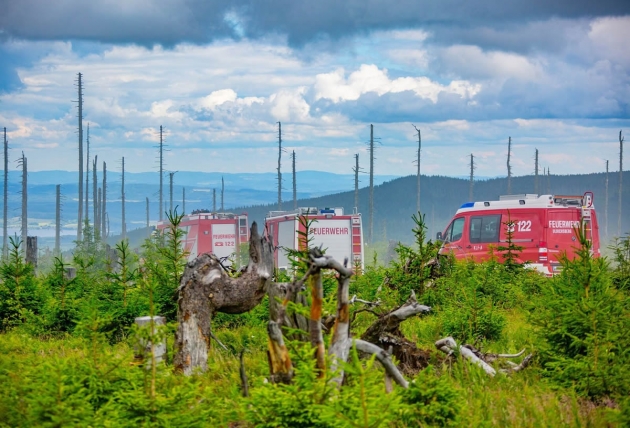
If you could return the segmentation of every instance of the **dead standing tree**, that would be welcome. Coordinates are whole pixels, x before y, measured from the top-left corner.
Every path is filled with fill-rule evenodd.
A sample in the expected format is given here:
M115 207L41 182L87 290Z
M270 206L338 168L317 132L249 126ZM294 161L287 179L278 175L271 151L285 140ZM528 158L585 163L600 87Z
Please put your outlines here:
M83 217L83 146L83 130L82 126L83 116L83 94L82 73L78 73L77 83L78 93L78 146L79 168L78 195L78 206L77 229L77 241L81 241L82 237Z
M103 169L102 190L101 211L100 219L101 221L101 234L102 238L108 237L108 230L106 205L107 193L107 182L106 177L107 173L106 162L103 162Z
M619 154L619 186L618 199L619 197L618 204L618 225L617 236L621 237L622 233L622 190L623 168L623 147L624 137L622 136L622 132L620 129L619 136L620 151Z
M420 200L421 190L420 186L421 174L421 133L420 129L413 125L417 132L418 138L418 144L416 164L417 164L417 196L416 211L420 213Z
M236 314L247 312L259 304L267 292L274 270L273 245L267 238L259 235L255 221L251 228L249 253L250 257L249 263L242 275L237 278L229 277L219 259L214 254L204 254L189 262L180 281L178 304L178 328L176 333L175 346L177 350L174 360L175 369L188 375L197 370L205 371L207 367L208 350L212 336L211 321L214 314L218 312Z
M473 196L474 176L474 171L476 168L473 155L471 152L470 157L470 171L469 192L469 201L473 201Z
M21 192L22 196L21 217L21 238L22 250L26 256L26 250L28 231L28 224L27 217L28 219L27 204L28 200L27 185L28 174L27 163L27 159L22 151L22 156L18 160L18 166L21 166L22 170L22 188Z
M297 192L296 171L296 155L294 150L293 150L291 155L292 163L292 173L293 195L293 210L297 209Z
M6 135L6 126L4 129L4 178L3 201L3 249L2 256L5 260L8 256L8 224L7 226L8 218L8 143Z
M359 161L359 153L355 154L355 167L353 167L354 177L354 207L357 213L358 211L359 213L359 174L360 170Z
M512 190L511 185L511 181L512 173L510 161L511 159L511 137L509 137L508 143L507 164L507 195L511 194Z
M278 124L278 165L277 170L278 192L278 210L281 211L282 209L282 193L281 195L282 187L281 161L282 149L282 141L281 122L277 122Z

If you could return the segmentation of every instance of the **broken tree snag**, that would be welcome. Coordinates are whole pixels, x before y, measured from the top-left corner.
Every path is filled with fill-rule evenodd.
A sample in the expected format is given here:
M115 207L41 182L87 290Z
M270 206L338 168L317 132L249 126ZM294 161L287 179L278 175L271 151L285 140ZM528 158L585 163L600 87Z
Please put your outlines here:
M304 289L304 285L314 268L312 266L307 272L302 279L294 281L290 283L271 283L268 290L269 302L270 319L275 321L281 326L304 331L305 333L309 331L309 323L306 317L297 313L287 314L287 305L291 302L305 306L308 306L306 298L304 294L300 292ZM306 340L305 336L301 337L293 337L296 339Z
M353 272L344 266L348 263L346 258L343 266L330 257L325 257L324 260L317 259L312 262L319 266L320 264L335 269L338 273L337 280L338 284L337 295L337 311L334 324L329 354L332 358L331 367L333 371L337 370L340 361L346 362L348 358L351 344L350 335L349 298L349 282ZM331 380L340 386L343 380L343 370Z
M320 268L315 268L309 278L311 293L311 303L309 325L309 335L311 344L315 351L316 367L318 371L318 378L324 378L326 366L325 359L325 351L321 323L321 317L323 305L323 286Z
M391 345L393 350L393 354L399 362L400 368L405 374L412 375L416 373L427 366L430 356L428 352L418 349L416 344L406 339L400 330L400 324L405 320L419 314L429 312L431 308L427 306L418 304L415 295L412 291L411 296L404 305L390 312L379 317L365 332L361 337L361 339L374 344L382 348L387 348Z
M188 263L182 276L178 290L178 327L175 340L176 352L174 362L175 369L189 375L196 369L206 371L211 334L211 318L217 312L236 314L247 312L259 304L265 295L271 279L274 267L273 257L274 245L265 237L260 237L255 221L252 225L249 246L250 261L242 275L236 278L230 277L222 267L219 259L213 254L203 254Z
M268 348L270 379L273 383L290 383L293 375L292 366L289 354L284 342L280 326L274 321L268 321L268 336L269 340L268 344Z
M354 343L358 351L370 354L375 355L377 359L383 366L385 370L395 382L404 388L408 388L408 383L393 362L389 353L379 347L378 346L363 340L355 340Z

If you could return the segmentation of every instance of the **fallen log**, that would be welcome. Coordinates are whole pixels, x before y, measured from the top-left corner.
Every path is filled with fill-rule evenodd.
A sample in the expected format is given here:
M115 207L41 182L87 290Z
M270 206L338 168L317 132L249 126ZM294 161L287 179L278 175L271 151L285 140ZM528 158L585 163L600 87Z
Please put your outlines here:
M524 354L524 349L518 353L514 354L496 354L492 353L484 354L472 346L467 344L458 346L455 340L451 337L446 337L435 342L435 346L441 351L445 353L449 356L458 351L460 355L474 364L480 367L490 376L495 376L497 371L489 364L499 359L517 358ZM520 364L516 364L508 361L510 368L504 369L498 371L503 374L507 374L520 371L529 365L533 355L529 354L524 358Z

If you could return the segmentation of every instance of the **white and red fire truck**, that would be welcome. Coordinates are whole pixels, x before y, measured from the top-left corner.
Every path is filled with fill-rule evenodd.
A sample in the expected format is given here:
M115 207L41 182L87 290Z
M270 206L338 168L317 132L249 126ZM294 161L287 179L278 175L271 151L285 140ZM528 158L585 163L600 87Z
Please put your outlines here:
M558 258L564 253L572 260L575 256L578 243L573 229L584 222L587 238L591 240L593 256L600 256L599 228L593 203L594 199L592 192L587 192L583 195L544 195L540 196L531 194L502 196L498 201L482 201L465 203L458 210L444 232L438 232L437 239L444 242L439 254L451 253L458 259L487 260L490 256L490 247L506 246L508 227L512 228L512 242L522 248L517 260L550 276L562 269Z
M273 211L269 213L265 221L266 234L271 237L276 248L275 257L276 266L280 269L288 269L291 265L287 250L303 249L305 239L301 239L298 231L305 232L305 222L301 218L313 221L308 232L311 247L322 247L327 255L331 256L341 263L347 258L349 267L364 267L364 256L361 214L344 215L343 208L299 208L291 211Z
M242 214L201 212L184 216L179 227L185 231L184 246L185 250L189 252L189 261L204 253L212 253L229 264L229 258L238 252L239 245L249 242L248 214ZM160 221L157 226L158 230L162 230L169 226L169 221Z

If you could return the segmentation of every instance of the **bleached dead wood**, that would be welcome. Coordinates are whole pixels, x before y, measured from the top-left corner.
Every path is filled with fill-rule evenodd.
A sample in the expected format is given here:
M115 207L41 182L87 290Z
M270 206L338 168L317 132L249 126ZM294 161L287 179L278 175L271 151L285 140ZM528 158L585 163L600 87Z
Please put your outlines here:
M236 314L247 312L259 304L264 297L271 279L274 267L273 255L274 247L268 239L259 235L255 221L251 228L249 253L250 259L247 267L241 276L237 278L230 277L223 268L218 258L212 254L203 254L187 264L178 289L178 327L175 340L176 353L173 364L177 370L189 375L195 370L205 371L207 367L208 349L210 345L212 316L217 312Z
M398 384L404 388L408 388L408 383L404 378L396 366L393 362L390 354L381 348L374 344L363 340L355 340L354 343L358 351L364 352L370 354L375 355L377 359L382 365L391 378Z
M343 266L331 257L327 256L318 258L312 258L313 264L321 268L330 268L336 270L338 273L337 279L338 283L337 294L337 309L329 353L331 357L331 368L333 371L337 370L340 361L345 362L347 361L351 344L350 337L349 296L349 282L353 272L347 268L347 258L344 262ZM341 371L331 380L340 386L343 380L343 371Z
M491 366L480 358L470 349L464 346L458 346L455 340L451 337L448 337L438 340L435 344L438 349L450 356L453 352L458 351L461 356L467 359L476 365L482 368L485 372L491 376L496 376L496 370Z
M489 364L499 359L517 358L524 354L524 349L518 353L514 354L494 354L492 353L484 354L470 345L457 346L456 342L451 336L434 342L437 348L448 355L452 355L457 350L461 356L467 359L473 363L479 366L487 373L491 376L496 375L496 370ZM511 367L507 369L500 369L499 372L505 374L519 371L528 366L533 356L531 353L524 358L520 364L516 364L508 361L508 363Z

